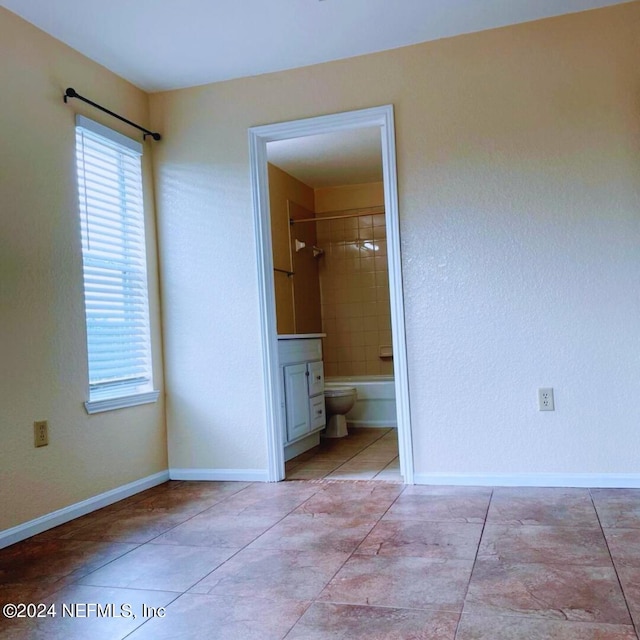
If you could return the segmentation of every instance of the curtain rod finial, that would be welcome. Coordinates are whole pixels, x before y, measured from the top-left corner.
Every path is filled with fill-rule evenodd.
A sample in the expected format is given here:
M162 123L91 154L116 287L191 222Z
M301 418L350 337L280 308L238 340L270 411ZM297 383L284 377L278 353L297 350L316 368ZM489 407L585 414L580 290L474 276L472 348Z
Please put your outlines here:
M63 97L65 103L67 103L67 99L70 97L73 98L77 96L77 95L76 91L72 88L67 88Z

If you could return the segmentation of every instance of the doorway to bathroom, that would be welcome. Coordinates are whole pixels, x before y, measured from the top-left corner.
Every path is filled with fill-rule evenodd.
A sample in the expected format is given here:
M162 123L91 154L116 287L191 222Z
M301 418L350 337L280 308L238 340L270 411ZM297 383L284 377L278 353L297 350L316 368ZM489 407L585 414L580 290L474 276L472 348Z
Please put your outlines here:
M261 315L270 481L280 480L286 477L322 477L402 480L412 484L413 474L400 253L393 120L391 105L292 122L250 128L251 165L260 283ZM295 383L282 366L282 352L294 354L299 343L310 360L289 368L292 374L309 376L314 357L323 358L328 387L357 387L359 403L348 415L351 427L349 438L320 441L322 459L311 465L321 471L311 471L305 458L318 450L307 452L315 437L287 439L287 424L291 425L291 416L283 405L284 386ZM322 342L320 357L313 354L314 341ZM310 399L311 422L315 399Z

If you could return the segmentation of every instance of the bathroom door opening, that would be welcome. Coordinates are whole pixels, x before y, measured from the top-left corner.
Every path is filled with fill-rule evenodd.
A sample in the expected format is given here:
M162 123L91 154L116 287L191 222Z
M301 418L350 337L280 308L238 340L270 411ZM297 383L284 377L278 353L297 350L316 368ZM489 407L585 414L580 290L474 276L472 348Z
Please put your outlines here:
M319 209L313 206L317 220L305 222L303 209L291 215L300 231L287 237L291 254L303 243L296 235L311 242L300 255L307 254L322 259L322 244L333 240L332 250L364 252L362 264L385 264L388 281L388 338L379 340L381 367L392 368L393 378L389 380L395 393L395 416L401 475L405 483L413 484L413 472L401 271L393 119L393 108L386 106L298 121L255 127L249 130L251 158L251 171L259 268L263 358L267 415L267 435L270 481L282 480L285 476L283 436L285 421L280 401L281 396L282 372L278 363L278 328L280 333L301 333L295 326L296 305L292 304L291 318L276 318L276 294L280 296L290 288L293 297L293 259L288 263L278 255L278 239L272 240L272 230L284 239L283 230L271 229L274 222L270 212L269 191L272 166L268 166L268 143L281 143L269 147L289 148L289 143L309 145L317 140L340 138L342 145L351 137L373 131L378 157L382 162L380 202L368 204L378 205L348 210L331 210L331 197ZM339 372L334 349L329 349L328 375L350 373L349 365L341 355ZM328 233L331 224L335 232L343 226L356 231L356 241L343 242ZM330 161L339 172L341 158L334 155ZM323 329L307 316L305 327ZM306 227L321 227L325 230L319 232L301 231ZM375 362L369 364L372 373L381 373ZM363 228L369 225L370 230L357 232L359 217ZM393 364L385 353L393 354ZM320 148L317 155L328 154ZM382 438L376 434L371 441Z
M275 228L283 212L277 192L288 184L294 197L310 190L304 183L294 181L300 171L313 186L314 214L301 218L291 217L292 278L295 300L294 308L296 335L321 330L325 396L326 428L318 433L309 425L310 434L289 444L290 437L284 433L286 480L349 479L401 482L397 437L388 277L386 228L379 130L362 130L359 140L341 137L335 146L336 157L353 156L349 167L326 167L311 175L304 171L306 158L315 154L318 142L311 138L305 155L285 158L277 150L281 143L269 143L268 150L270 164L275 161L290 169L291 178L270 173L275 189L271 191L271 220ZM276 298L278 333L291 314L285 300ZM273 242L274 263L282 262L278 242ZM310 286L314 279L307 272L315 267L316 295ZM307 316L298 324L299 307L308 310ZM276 288L282 285L282 273L275 275ZM365 151L367 156L358 163L359 149ZM287 415L287 429L297 423ZM319 296L319 304L308 304ZM295 293L302 289L301 301Z

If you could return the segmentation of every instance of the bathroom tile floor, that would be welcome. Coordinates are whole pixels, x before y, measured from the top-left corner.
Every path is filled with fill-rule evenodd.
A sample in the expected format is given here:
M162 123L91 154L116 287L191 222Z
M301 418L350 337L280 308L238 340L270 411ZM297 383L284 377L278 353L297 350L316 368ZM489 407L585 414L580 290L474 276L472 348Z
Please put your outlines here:
M42 603L56 606L54 617L8 619L0 614L0 639L186 640L206 638L244 640L365 640L637 640L640 623L640 490L408 486L391 482L316 479L282 483L168 482L0 551L0 603Z
M292 459L285 464L286 480L332 479L337 480L381 480L391 482L403 482L399 467L397 429L391 428L349 427L348 437L332 439L321 438L319 446Z

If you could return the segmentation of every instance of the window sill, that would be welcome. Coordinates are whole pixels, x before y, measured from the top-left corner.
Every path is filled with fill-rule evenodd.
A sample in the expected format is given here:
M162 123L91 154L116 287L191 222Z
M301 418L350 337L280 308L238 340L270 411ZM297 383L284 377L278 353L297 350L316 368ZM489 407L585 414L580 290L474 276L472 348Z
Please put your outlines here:
M160 391L152 391L126 396L93 401L89 401L84 403L87 413L92 414L114 410L140 405L144 404L155 403L158 399Z

